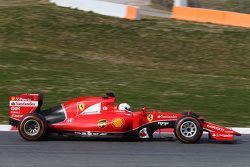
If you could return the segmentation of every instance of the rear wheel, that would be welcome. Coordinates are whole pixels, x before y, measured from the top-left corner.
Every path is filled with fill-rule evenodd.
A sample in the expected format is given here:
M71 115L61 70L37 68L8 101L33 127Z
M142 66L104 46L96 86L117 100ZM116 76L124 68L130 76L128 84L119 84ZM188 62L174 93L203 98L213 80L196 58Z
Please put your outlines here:
M185 143L195 143L200 140L201 137L203 132L202 126L200 122L196 118L187 116L183 116L185 117L180 118L176 123L174 131L176 137L180 142Z
M48 126L46 120L41 116L38 114L33 113L26 116L22 119L18 128L20 134L25 140L32 141L36 141L44 139L45 135L46 137Z

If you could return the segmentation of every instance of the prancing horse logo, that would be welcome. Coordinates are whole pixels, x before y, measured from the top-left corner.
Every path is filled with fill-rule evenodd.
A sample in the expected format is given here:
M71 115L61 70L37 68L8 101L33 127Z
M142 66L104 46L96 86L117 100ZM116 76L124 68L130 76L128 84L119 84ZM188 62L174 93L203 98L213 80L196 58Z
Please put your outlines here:
M81 102L78 106L79 110L82 111L85 109L85 105L82 103Z
M153 121L153 114L148 114L147 117L148 121L151 122Z

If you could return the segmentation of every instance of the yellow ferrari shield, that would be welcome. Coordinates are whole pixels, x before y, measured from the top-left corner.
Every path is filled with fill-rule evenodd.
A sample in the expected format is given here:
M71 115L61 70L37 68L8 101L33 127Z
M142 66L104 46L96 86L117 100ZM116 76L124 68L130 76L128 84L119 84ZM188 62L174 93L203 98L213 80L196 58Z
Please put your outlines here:
M82 111L85 109L85 105L82 103L81 102L78 106L79 110Z
M148 114L147 117L148 121L151 122L153 121L153 114Z

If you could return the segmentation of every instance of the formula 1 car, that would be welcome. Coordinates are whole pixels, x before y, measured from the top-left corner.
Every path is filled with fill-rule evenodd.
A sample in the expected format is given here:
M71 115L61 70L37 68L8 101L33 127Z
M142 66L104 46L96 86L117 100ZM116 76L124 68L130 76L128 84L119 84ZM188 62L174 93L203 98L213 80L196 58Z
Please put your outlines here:
M234 135L240 136L241 134L230 129L204 121L204 118L192 112L187 112L182 114L170 112L159 112L157 111L147 112L145 107L136 112L131 112L130 107L126 102L119 105L115 105L115 97L113 93L107 93L105 97L97 97L83 96L63 103L59 105L45 110L41 110L43 99L42 95L36 94L24 94L10 97L10 104L9 121L10 125L17 127L20 134L23 138L29 141L35 141L44 139L49 133L68 134L82 137L111 136L121 136L139 139L153 138L154 132L160 129L172 129L176 137L180 142L187 143L195 143L199 141L204 131L207 131L210 139L228 141L234 141Z

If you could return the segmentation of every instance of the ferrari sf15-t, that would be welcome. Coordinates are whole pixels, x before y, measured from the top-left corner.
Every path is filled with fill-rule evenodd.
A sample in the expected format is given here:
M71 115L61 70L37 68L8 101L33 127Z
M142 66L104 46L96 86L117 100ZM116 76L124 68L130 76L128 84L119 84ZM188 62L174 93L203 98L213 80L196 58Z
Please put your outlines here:
M10 102L9 123L13 126L17 127L22 138L29 141L34 141L41 140L47 137L48 134L57 133L61 135L68 134L84 137L111 136L118 136L137 139L147 139L153 138L154 132L164 129L168 129L173 130L174 134L179 141L185 143L195 143L199 141L204 131L208 132L208 135L210 139L226 141L233 141L235 135L238 136L241 134L228 128L216 125L205 121L203 117L191 112L187 112L182 114L170 112L163 112L157 111L147 112L145 107L138 111L132 112L129 105L126 102L119 105L115 105L115 98L113 93L107 93L106 97L95 97L85 96L64 102L61 104L41 111L41 107L43 103L43 97L38 94L24 94L10 97Z

